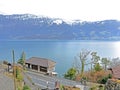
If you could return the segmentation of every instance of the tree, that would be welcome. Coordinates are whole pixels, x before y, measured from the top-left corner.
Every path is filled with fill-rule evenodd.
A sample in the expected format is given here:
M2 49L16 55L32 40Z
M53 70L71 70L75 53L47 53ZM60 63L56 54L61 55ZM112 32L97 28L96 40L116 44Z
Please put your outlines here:
M21 71L20 67L16 66L16 78L18 81L22 81L23 80L22 69Z
M79 58L81 62L81 77L83 77L84 69L85 63L87 59L88 54L89 56L90 51L86 50L82 50L80 53Z
M102 68L99 63L96 63L94 67L94 70L97 71L101 71L102 69Z
M99 58L101 57L97 56L97 52L92 52L91 55L92 55L92 59L91 59L94 64L97 63L99 63L97 62L101 59Z
M120 65L120 58L118 56L117 58L113 58L110 62L109 68L110 67L114 67L118 65Z
M104 66L105 71L106 70L108 65L110 64L110 60L109 60L106 58L102 58L101 61Z
M76 70L77 72L75 73L79 74L80 73L81 65L80 61L75 55L74 59L73 66Z
M101 57L97 56L97 52L92 52L92 54L91 52L92 57L91 61L92 59L91 64L91 69L92 71L92 66L94 63L95 67L98 62L99 62L100 58Z
M69 80L75 79L76 71L76 69L74 68L70 68L64 76L66 78L71 79Z
M18 61L18 63L22 65L24 68L25 64L25 58L26 56L24 52L23 51L21 57Z

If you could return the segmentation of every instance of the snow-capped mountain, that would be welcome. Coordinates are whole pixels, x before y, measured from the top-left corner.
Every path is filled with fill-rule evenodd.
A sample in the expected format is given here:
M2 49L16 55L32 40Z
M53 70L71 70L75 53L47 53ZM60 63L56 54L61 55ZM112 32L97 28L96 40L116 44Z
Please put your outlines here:
M38 16L30 14L25 14L7 15L2 15L1 13L0 18L0 39L9 39L13 40L15 39L19 40L24 39L50 39L67 40L120 40L120 21L114 20L109 20L92 22L82 21L78 20L68 21L57 18L51 18L42 16Z

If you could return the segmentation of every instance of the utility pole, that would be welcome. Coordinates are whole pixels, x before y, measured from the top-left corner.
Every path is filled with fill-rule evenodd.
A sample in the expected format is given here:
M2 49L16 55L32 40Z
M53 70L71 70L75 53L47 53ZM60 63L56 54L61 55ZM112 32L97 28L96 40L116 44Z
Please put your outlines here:
M14 90L16 90L16 77L15 73L16 75L15 65L15 61L14 50L12 51L13 61L13 72L14 84Z

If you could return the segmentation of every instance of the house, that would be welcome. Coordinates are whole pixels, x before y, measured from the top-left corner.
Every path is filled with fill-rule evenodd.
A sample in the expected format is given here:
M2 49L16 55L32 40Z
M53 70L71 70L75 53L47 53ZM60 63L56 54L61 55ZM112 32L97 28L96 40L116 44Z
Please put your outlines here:
M113 78L118 79L120 79L120 65L116 65L118 66L115 66L111 68L108 69L111 70L111 71Z
M45 74L57 74L55 71L54 73L55 69L56 62L53 61L45 58L33 57L29 58L31 59L26 60L26 64L25 62L27 68L31 70L38 71L36 72L41 72Z

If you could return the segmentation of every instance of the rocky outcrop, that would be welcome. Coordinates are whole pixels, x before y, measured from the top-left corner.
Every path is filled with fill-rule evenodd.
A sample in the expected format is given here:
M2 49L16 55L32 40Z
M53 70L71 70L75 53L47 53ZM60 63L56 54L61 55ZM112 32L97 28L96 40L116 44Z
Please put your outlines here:
M120 83L119 83L115 81L110 79L111 80L108 80L105 86L105 90L120 90Z

